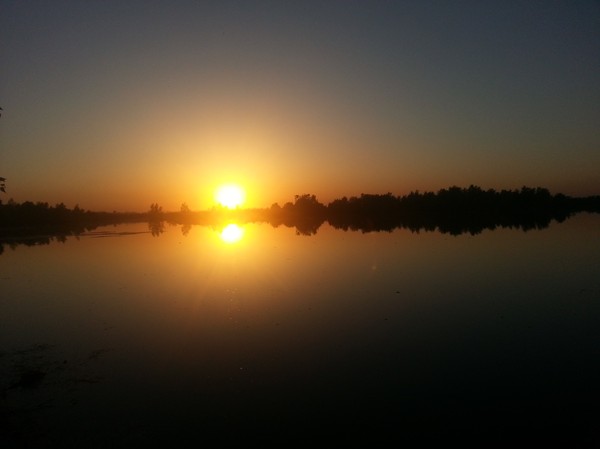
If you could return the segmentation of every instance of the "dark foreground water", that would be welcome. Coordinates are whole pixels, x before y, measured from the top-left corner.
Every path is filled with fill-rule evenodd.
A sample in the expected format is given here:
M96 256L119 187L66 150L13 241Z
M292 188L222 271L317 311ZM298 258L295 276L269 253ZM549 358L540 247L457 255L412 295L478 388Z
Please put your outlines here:
M288 447L296 444L321 447L354 442L391 447L457 442L479 446L533 447L552 442L568 447L599 447L600 435L600 216L582 214L540 231L499 230L455 237L434 232L413 234L406 230L384 233L342 232L323 226L315 237L299 236L291 229L259 224L225 230L194 226L189 231L167 226L161 236L152 236L145 224L103 228L87 235L45 245L6 247L0 257L0 447L194 447L235 442L245 446L256 442Z

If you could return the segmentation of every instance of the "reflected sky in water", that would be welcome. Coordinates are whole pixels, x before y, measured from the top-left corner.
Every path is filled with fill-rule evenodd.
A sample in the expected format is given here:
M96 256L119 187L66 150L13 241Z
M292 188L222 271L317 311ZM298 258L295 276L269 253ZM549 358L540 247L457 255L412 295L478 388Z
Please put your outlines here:
M220 228L168 226L160 236L151 236L145 223L103 228L90 235L42 246L7 249L0 257L0 328L3 407L8 411L8 443L59 441L67 435L78 444L117 445L201 441L200 435L236 437L232 428L256 440L317 441L317 434L338 441L380 438L440 440L467 435L509 443L527 423L526 442L543 435L568 442L575 435L583 441L593 441L598 416L581 410L599 400L595 382L600 375L600 237L598 216L583 214L539 232L501 230L458 236L397 230L391 233L341 232L324 225L316 236L298 236L293 229L262 224L235 225Z

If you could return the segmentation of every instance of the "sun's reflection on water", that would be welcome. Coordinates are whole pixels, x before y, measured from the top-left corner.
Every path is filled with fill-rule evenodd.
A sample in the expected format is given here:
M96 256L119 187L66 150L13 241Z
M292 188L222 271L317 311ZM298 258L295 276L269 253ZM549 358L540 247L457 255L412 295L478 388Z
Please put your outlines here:
M244 228L234 223L231 223L224 227L220 233L220 237L222 241L228 244L234 244L239 242L243 238L244 234Z

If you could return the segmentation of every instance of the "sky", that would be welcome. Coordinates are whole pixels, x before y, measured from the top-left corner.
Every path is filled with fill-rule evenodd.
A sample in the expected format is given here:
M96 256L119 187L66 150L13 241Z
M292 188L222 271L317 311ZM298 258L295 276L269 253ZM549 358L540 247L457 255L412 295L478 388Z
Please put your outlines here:
M324 203L340 197L370 193L406 194L413 190L433 191L453 185L500 189L541 186L570 195L600 195L600 2L596 1L238 1L36 1L0 0L0 176L7 178L3 200L58 202L94 210L143 211L156 201L166 210L178 210L184 201L193 211L213 207L216 186L234 182L246 188L247 207L264 207L293 200L295 194L311 193Z

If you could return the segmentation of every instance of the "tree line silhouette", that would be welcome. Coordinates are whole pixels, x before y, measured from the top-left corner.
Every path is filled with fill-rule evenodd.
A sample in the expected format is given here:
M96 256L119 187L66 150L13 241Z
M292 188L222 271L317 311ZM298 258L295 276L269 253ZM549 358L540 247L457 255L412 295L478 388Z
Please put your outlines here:
M275 224L294 225L299 233L309 235L316 233L321 224L326 221L335 228L340 229L366 232L379 231L392 231L398 228L405 228L415 232L422 230L458 235L464 233L477 234L486 229L507 228L518 228L523 230L540 229L547 227L553 219L559 222L578 212L600 212L600 196L575 198L560 194L552 195L548 189L523 187L518 190L484 190L472 184L469 188L452 187L434 192L412 192L403 196L395 196L390 193L382 194L365 194L355 197L336 199L325 206L317 201L314 195L297 195L294 203L287 203L282 207L275 203L270 210L270 221Z
M552 220L561 222L574 213L585 211L600 211L599 198L574 199L561 194L553 195L546 188L532 188L524 187L519 190L483 190L475 185L468 188L451 187L434 192L412 192L406 196L396 197L389 193L385 195L364 195L332 201L328 207L328 221L336 228L370 231L384 230L389 231L399 227L406 228L416 231L421 229L457 235L464 233L478 234L485 229L494 229L498 227L513 227L525 230L546 228Z
M336 229L366 232L385 231L390 232L400 227L416 232L424 230L458 235L464 233L477 234L486 229L515 228L526 230L546 228L552 220L561 222L577 212L600 213L600 196L577 198L559 194L552 195L548 189L523 187L516 190L485 190L472 185L467 188L451 187L434 192L414 192L401 196L387 194L365 194L337 199L325 205L319 202L314 194L296 195L293 202L288 202L281 206L277 203L266 209L242 209L230 210L218 207L205 211L193 212L184 202L179 212L166 212L156 203L151 204L147 212L139 213L95 212L83 210L79 206L69 209L62 203L52 206L47 203L0 201L0 243L13 243L34 242L37 235L46 243L49 235L60 237L88 232L99 226L124 223L147 222L152 235L160 235L164 230L164 222L185 225L187 230L193 224L217 226L221 223L235 221L241 224L252 222L267 222L275 226L295 227L299 235L314 235L323 223L327 222Z

